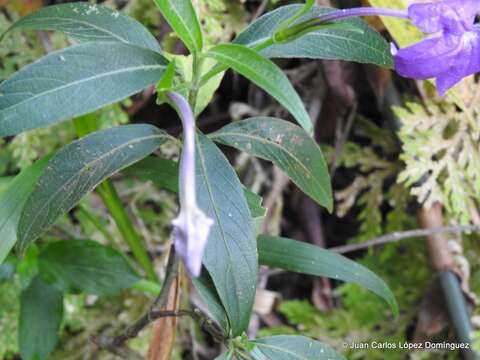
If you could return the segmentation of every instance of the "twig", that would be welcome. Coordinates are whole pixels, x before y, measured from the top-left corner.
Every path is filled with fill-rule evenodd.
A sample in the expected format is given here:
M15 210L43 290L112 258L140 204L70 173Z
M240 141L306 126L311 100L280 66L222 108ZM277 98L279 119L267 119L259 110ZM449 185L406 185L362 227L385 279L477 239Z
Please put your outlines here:
M357 114L358 105L355 101L352 106L350 113L347 118L346 126L342 130L343 121L338 121L335 133L335 148L332 162L330 168L330 175L332 179L335 175L341 154L350 134L353 124L353 122Z
M480 232L480 225L466 225L464 226L458 226L440 227L425 229L418 229L399 232L395 232L382 236L373 239L359 244L352 244L328 248L327 250L341 254L368 249L368 248L396 242L405 239L417 237L431 236L432 235L442 233L455 233L455 234L467 232ZM264 268L261 273L268 277L280 275L286 272L286 270L276 268L272 269Z
M269 0L263 0L259 7L258 7L256 11L252 17L251 22L252 22L260 16L262 15L266 8L268 4Z
M139 113L150 101L152 98L155 91L154 87L150 86L143 91L140 98L135 100L131 106L126 109L126 111L129 117L132 117Z
M41 43L43 49L46 54L48 54L54 50L48 33L42 30L37 30L37 36Z
M276 167L274 167L273 170L274 175L273 184L269 193L265 198L264 203L264 207L269 210L263 222L262 229L264 234L271 233L271 225L272 219L275 214L274 208L276 203L281 196L286 187L289 185L289 178L282 172Z
M352 244L330 248L330 250L341 254L360 250L364 250L373 247L389 243L397 242L403 239L428 236L441 233L452 233L475 232L480 232L480 225L466 225L464 226L456 226L440 227L425 229L418 229L399 232L395 232L382 236L373 239L359 244Z
M128 327L118 336L106 336L104 335L92 337L91 340L100 348L125 359L134 360L143 358L128 348L125 344L128 340L135 338L146 326L158 319L164 317L174 317L189 316L198 321L203 329L211 334L214 339L220 342L224 340L224 335L209 318L205 317L199 309L189 310L162 310L167 303L169 291L171 287L178 275L179 258L172 245L170 252L166 270L165 280L159 295L152 304L148 312L144 315L132 325Z
M118 336L101 336L93 337L92 340L97 346L112 353L125 358L132 359L132 357L125 357L121 355L126 351L130 352L129 356L132 356L131 351L124 346L125 342L137 336L142 329L159 317L168 316L174 316L172 312L162 311L161 310L165 305L167 301L170 287L178 275L179 258L175 251L173 245L170 250L169 258L167 263L165 279L160 293L150 307L149 311L145 314L135 323L127 328Z

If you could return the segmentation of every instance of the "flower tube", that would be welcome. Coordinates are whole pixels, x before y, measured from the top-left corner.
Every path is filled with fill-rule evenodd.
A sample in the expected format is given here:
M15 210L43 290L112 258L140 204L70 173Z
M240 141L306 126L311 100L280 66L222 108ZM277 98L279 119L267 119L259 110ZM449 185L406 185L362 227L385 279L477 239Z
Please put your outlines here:
M182 121L184 132L183 146L181 158L179 182L180 211L178 215L172 222L174 228L173 231L174 245L176 250L182 259L187 269L192 276L196 277L200 275L203 255L207 242L210 229L214 221L205 215L201 209L197 206L196 197L195 168L195 120L190 106L183 96L175 92L168 92L166 95L173 103Z

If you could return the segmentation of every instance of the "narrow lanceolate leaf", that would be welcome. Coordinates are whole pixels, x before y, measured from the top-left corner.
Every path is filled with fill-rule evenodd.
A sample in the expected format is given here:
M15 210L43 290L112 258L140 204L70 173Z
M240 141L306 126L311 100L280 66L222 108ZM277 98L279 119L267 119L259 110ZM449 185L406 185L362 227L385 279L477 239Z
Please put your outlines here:
M208 217L214 220L203 259L203 263L209 272L228 317L233 335L240 335L248 326L256 290L258 265L254 226L240 182L235 172L221 151L204 135L199 133L197 139L196 177L198 204Z
M255 156L271 161L286 173L289 177L300 189L311 197L318 203L330 210L334 207L329 174L326 163L318 145L302 128L283 120L267 117L257 117L231 123L210 136L213 140L231 146Z
M293 336L282 335L278 336L272 336L258 339L250 343L256 347L252 350L251 355L257 360L268 360L272 359L279 360L311 360L315 359L322 360L344 360L344 357L330 347L317 341L301 336Z
M124 174L131 175L143 180L150 180L159 188L166 189L172 192L178 193L179 164L175 161L161 158L156 156L150 156L134 164L123 171Z
M223 78L224 72L221 72L211 78L201 86L198 92L196 104L194 111L195 116L199 114L209 105ZM193 55L184 56L186 55L173 55L172 57L175 61L178 70L181 74L185 82L191 82L193 79ZM202 61L201 72L201 76L208 74L217 64L215 60L210 58L206 58Z
M19 345L21 358L24 360L47 360L50 354L53 350L58 340L58 333L63 315L63 293L45 282L38 276L33 278L29 286L22 292L20 303L19 332Z
M189 50L193 53L200 52L203 45L203 39L200 24L192 4L192 0L154 0L155 3L159 8L163 16L175 32L177 36L181 39Z
M17 230L20 217L23 207L26 202L48 161L48 157L46 157L25 169L10 182L7 187L0 195L0 264L4 261L17 240Z
M209 50L206 55L215 59L221 63L230 67L263 89L273 97L289 111L306 131L311 134L313 133L313 127L309 116L300 98L288 79L278 67L271 61L260 55L255 51L244 46L233 44L221 44Z
M244 193L251 215L253 219L262 219L266 214L267 210L266 208L262 206L263 198L259 195L247 189L244 189Z
M18 237L18 246L20 250L24 250L28 244L34 240L54 223L58 217L66 213L85 195L92 190L101 182L123 168L147 156L155 150L170 137L167 134L151 125L126 125L95 132L72 143L63 147L49 162L32 193L26 203L19 222Z
M371 291L384 299L391 306L393 313L398 314L398 307L394 295L384 281L374 273L368 269L340 255L313 245L289 239L277 237L272 237L261 235L258 239L259 260L261 264L272 267L276 267L295 272L324 277L355 283L362 287Z
M276 31L282 31L286 29L291 25L294 25L297 20L299 19L309 11L315 4L315 0L306 0L302 7L299 8L298 11L278 25Z
M21 19L12 25L9 31L16 29L52 30L62 32L72 38L82 41L110 41L127 43L148 48L157 52L161 51L160 47L157 41L149 31L141 24L134 19L106 7L85 2L75 2L77 3L63 4L45 7Z
M212 280L210 276L207 271L203 270L200 276L196 278L192 277L192 282L195 288L199 294L206 306L210 316L214 319L224 332L224 334L228 335L230 329L227 315L216 290Z
M122 172L127 175L136 177L142 180L147 180L151 181L159 188L168 190L178 194L179 165L176 161L165 159L155 156L150 156L124 169ZM266 210L262 205L262 197L243 187L243 190L251 215L255 219L259 219L265 216Z
M0 136L13 135L30 129L42 127L74 117L89 113L97 109L125 98L159 81L168 61L158 53L146 48L128 44L109 42L91 42L77 45L50 54L36 62L25 67L4 82L0 84Z
M140 279L123 255L115 249L90 240L68 240L49 243L41 252L38 259L40 274L45 280L66 292L73 293L82 292L97 295L108 295L117 293L134 285Z
M301 58L324 59L335 59L375 64L389 68L393 68L393 61L388 42L365 22L359 19L347 19L340 22L346 27L337 26L330 28L320 29L309 33L291 42L275 44L262 50L261 54L270 58ZM295 14L301 9L302 5L296 4L281 7L264 15L251 24L236 38L234 42L252 47L265 41L273 35L279 24ZM332 8L314 7L299 20L309 19L333 10Z

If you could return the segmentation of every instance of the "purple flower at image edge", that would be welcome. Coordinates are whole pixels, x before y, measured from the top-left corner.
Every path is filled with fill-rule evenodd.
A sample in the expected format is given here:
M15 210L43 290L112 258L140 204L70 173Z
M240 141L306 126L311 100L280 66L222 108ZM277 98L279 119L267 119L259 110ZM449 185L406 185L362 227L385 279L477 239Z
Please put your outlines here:
M401 76L422 80L436 77L436 83L439 94L442 95L465 77L480 71L480 26L475 23L475 17L480 11L480 0L444 0L436 3L420 3L412 4L408 9L408 16L413 23L424 32L428 34L440 33L403 49L392 48L396 70Z

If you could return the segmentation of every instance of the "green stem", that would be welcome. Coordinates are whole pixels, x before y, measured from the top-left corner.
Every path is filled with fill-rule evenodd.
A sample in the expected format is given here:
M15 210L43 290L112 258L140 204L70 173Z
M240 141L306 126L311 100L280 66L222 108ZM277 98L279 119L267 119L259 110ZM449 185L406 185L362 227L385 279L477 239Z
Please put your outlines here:
M153 280L157 280L153 264L143 244L142 240L132 224L129 218L114 186L109 180L106 180L97 187L96 191L102 199L105 205L109 211L125 241L127 243L135 258L142 267L147 275L148 279Z
M229 67L225 65L218 65L214 67L204 75L201 78L198 85L199 88L206 84L210 79L222 72L228 70ZM266 40L258 44L251 48L252 49L256 51L260 51L274 44L274 40L272 36Z
M83 214L83 216L87 219L94 225L97 230L101 232L110 245L114 245L115 243L114 239L112 236L101 222L86 209L85 206L80 204L78 207L78 211Z
M146 279L142 279L133 285L132 288L138 290L142 292L151 294L156 296L160 293L161 289L161 286L156 282L151 281Z
M473 331L467 306L464 294L461 288L459 280L455 274L452 271L449 270L440 272L439 277L441 286L445 299L446 307L448 311L458 342L464 344L469 344L469 349L461 349L462 359L469 360L479 360L480 358L472 349L472 339L471 335Z
M198 95L198 91L201 86L200 82L201 76L201 70L203 59L196 54L193 54L192 69L192 85L190 89L188 99L193 112L195 113L195 109Z
M266 40L254 46L252 49L256 51L260 51L264 49L273 45L274 45L275 41L274 41L273 37L271 37Z
M132 252L134 257L144 270L148 278L153 281L157 280L153 264L144 246L141 238L134 228L132 223L129 218L114 186L109 180L105 180L104 182L97 186L96 190L110 213L125 241ZM78 136L81 137L97 130L96 116L93 113L73 120Z

